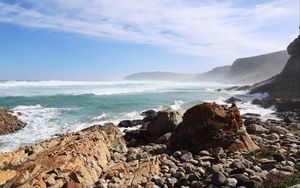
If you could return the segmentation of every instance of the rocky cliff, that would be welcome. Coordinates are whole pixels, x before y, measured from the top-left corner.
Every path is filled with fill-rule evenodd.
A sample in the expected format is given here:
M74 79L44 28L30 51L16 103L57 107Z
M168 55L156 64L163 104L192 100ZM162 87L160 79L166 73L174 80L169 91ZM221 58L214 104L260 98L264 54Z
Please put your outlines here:
M234 61L228 73L224 78L226 82L231 83L255 83L272 77L281 72L288 61L289 55L286 51L278 51L280 52L276 52L257 56L244 58L241 58Z
M254 85L252 91L251 89L251 93L264 92L268 92L271 96L280 98L289 99L300 99L300 34L287 48L288 53L292 56L288 59L288 61L284 68L280 74L267 80Z

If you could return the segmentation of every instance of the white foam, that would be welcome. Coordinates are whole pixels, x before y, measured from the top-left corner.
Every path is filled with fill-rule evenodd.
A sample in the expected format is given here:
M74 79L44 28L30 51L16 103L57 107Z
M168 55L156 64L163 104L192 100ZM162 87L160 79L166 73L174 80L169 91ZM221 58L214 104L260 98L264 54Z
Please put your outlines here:
M181 100L175 100L173 105L172 105L169 107L173 110L178 110L182 109L182 104L183 104L185 103Z
M54 95L61 95L59 94L74 95L88 94L103 95L121 94L130 93L153 92L166 92L172 90L187 89L211 86L209 85L212 84L211 87L218 86L225 86L221 84L211 83L187 82L147 82L125 81L117 81L111 82L97 81L35 81L37 82L29 81L8 81L6 82L0 82L0 96L28 96L47 95L45 96Z

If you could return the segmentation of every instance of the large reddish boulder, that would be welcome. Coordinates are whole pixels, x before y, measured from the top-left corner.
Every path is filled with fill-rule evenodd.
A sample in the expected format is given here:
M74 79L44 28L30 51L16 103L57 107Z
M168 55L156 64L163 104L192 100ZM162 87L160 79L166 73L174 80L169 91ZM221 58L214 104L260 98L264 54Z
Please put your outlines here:
M168 144L168 148L172 150L187 149L193 152L199 152L200 150L217 147L222 147L231 151L251 151L259 148L253 142L243 126L243 122L238 108L234 104L230 107L223 105L219 105L215 103L202 103L204 104L197 105L187 110L183 117L183 121L181 123L173 132Z

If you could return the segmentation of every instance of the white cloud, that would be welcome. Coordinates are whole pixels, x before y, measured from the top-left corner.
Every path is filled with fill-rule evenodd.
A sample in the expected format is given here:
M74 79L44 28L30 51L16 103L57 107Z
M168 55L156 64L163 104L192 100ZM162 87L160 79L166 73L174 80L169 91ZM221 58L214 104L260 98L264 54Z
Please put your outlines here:
M81 34L98 38L103 38L141 44L148 44L162 47L170 51L187 54L212 58L228 63L235 58L242 56L268 52L284 49L297 32L297 1L293 0L285 0L269 1L263 4L256 4L249 6L242 6L233 1L167 0L92 0L88 1L84 0L28 0L13 4L8 4L0 1L0 22L12 23L29 27L42 28L70 33Z

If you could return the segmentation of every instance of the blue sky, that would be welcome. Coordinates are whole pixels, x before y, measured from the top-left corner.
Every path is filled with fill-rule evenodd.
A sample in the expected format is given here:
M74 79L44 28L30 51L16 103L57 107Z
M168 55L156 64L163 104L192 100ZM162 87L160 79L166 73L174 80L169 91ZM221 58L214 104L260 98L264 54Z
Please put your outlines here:
M198 73L206 71L216 66L231 64L236 58L261 54L284 49L297 34L298 14L298 0L257 0L253 1L235 0L228 1L210 0L125 0L121 1L113 0L92 0L88 3L84 0L0 0L0 61L1 69L0 80L102 80L121 79L126 75L136 72L147 71L166 71L190 73Z

